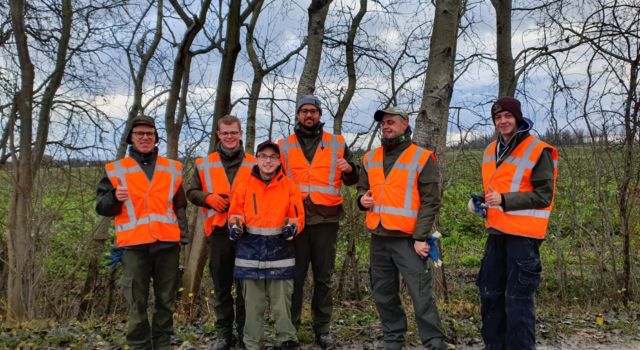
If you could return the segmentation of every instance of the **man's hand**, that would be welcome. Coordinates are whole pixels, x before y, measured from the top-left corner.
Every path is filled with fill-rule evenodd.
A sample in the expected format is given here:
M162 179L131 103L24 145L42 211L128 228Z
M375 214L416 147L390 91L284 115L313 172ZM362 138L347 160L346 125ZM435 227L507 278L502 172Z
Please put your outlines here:
M348 174L352 172L353 171L353 167L343 158L338 158L336 162L336 167L343 173Z
M374 199L373 199L371 191L369 189L360 199L360 203L363 207L368 209L374 206Z
M212 193L207 195L205 199L206 204L215 210L216 212L221 213L228 211L229 205L229 200L227 194L222 194Z
M502 196L499 192L492 191L485 195L485 203L490 206L500 206L502 202Z
M129 199L129 197L128 188L122 185L122 184L119 178L115 189L115 196L118 201L123 202Z
M417 254L422 257L426 257L430 254L428 254L430 247L426 242L416 241L414 241L414 249L416 253Z

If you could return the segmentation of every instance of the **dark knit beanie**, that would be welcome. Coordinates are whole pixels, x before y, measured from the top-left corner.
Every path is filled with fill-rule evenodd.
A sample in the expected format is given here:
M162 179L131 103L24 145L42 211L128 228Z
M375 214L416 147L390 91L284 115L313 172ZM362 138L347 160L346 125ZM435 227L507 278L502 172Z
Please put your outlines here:
M514 98L510 97L501 97L492 105L491 110L492 119L495 125L495 120L494 118L497 113L505 111L508 111L515 116L517 122L520 123L523 117L522 114L520 101Z
M132 140L132 136L133 128L139 125L144 125L152 127L155 129L156 127L154 119L152 117L145 115L137 115L132 119L131 128L128 135L126 140L129 145L133 144ZM157 130L157 129L153 131L155 131L156 144L159 140L159 136Z

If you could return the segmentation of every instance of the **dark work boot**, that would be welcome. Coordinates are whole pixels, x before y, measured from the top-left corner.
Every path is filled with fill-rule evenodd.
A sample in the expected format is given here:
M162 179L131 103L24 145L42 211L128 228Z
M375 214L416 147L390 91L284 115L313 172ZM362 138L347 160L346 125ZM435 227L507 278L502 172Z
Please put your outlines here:
M228 350L232 348L234 344L233 338L229 337L227 338L219 338L214 344L211 348L211 350Z
M333 336L329 333L323 333L321 334L317 334L315 339L315 343L320 347L323 349L333 349L335 346L335 340Z

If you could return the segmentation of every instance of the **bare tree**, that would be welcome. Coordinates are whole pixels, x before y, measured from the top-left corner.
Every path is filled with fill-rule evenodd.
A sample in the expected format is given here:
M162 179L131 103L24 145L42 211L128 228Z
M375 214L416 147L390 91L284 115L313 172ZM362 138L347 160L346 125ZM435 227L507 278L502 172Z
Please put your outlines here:
M229 9L226 19L227 28L222 51L222 59L219 71L213 115L213 123L211 131L211 141L209 145L209 153L214 152L217 142L216 132L218 119L231 111L231 91L237 58L240 51L240 30L245 20L249 17L260 0L253 0L248 3L245 9L241 11L242 0L230 0ZM197 294L200 285L207 254L205 236L203 232L202 213L199 211L196 223L197 230L193 236L186 259L184 274L182 280L187 295L191 292Z
M240 40L240 30L244 22L252 12L256 4L262 0L254 0L250 1L244 11L241 11L242 0L230 0L226 23L227 28L222 51L222 56L217 83L216 96L214 108L214 119L212 129L212 141L209 148L209 152L213 151L217 142L216 130L217 126L217 120L224 115L231 113L231 91L237 58L241 49Z
M306 60L301 74L296 96L296 102L302 95L313 94L315 91L317 78L321 60L323 45L325 28L325 24L330 5L333 0L312 0L308 10L308 21L307 44Z
M14 152L13 167L13 186L9 214L8 237L8 248L9 268L7 293L9 316L17 320L21 320L33 317L35 304L33 290L35 278L35 254L31 226L32 193L35 178L42 160L48 134L51 108L54 98L62 80L67 62L67 54L71 31L73 12L71 0L63 0L59 13L61 23L55 60L52 70L47 78L48 82L40 103L35 146L32 145L33 134L34 92L35 74L28 42L28 28L25 22L26 1L12 0L10 4L12 25L20 68L21 86L16 99L18 119L20 126L19 142L20 146L18 153Z
M429 51L429 61L424 86L422 101L416 122L416 128L412 139L418 145L434 151L438 157L442 184L446 167L446 163L444 155L449 115L449 108L453 91L454 79L454 72L459 24L461 15L465 7L463 0L437 0L436 4L433 28ZM438 273L434 275L436 290L447 299L448 297L446 281L443 264ZM444 188L440 188L443 193Z
M192 56L190 49L193 42L199 32L203 29L210 6L211 0L205 0L201 2L199 15L190 17L176 0L170 0L171 4L187 27L182 40L178 46L178 51L174 60L173 69L165 114L165 126L167 133L167 157L171 159L178 159L178 146L179 138L186 112L186 101L189 85L189 78ZM179 100L181 109L176 117L176 111ZM214 45L209 48L213 49Z
M625 304L632 298L631 282L633 259L630 249L634 223L632 213L638 202L638 198L633 194L639 183L638 175L640 169L637 156L640 113L640 99L638 95L640 67L640 5L615 1L611 2L589 1L583 22L577 22L559 7L558 12L562 16L549 16L563 33L569 33L576 38L566 39L586 43L594 53L594 58L603 63L598 72L592 73L595 69L591 63L587 72L590 82L584 102L586 106L592 104L590 94L596 89L602 89L597 101L599 110L604 117L603 126L618 121L623 135L622 140L615 140L615 130L602 129L603 136L610 136L611 140L597 140L606 147L602 149L594 148L594 157L598 160L603 152L608 155L604 167L616 171L617 193L617 225L620 233L623 237L622 255L623 259L623 274L621 286ZM611 111L601 106L608 97L620 102L621 108ZM585 114L585 120L592 139L596 139L593 130L593 121ZM599 87L600 81L618 83ZM590 83L594 74L598 76L598 83ZM613 155L621 152L621 160ZM615 268L615 259L612 260Z
M342 134L343 119L347 109L350 104L355 92L357 79L354 54L355 48L355 40L362 20L367 11L367 0L360 0L360 8L350 25L345 46L345 57L348 82L347 88L339 103L337 112L334 116L333 130L335 134Z
M295 55L299 54L302 49L306 46L306 39L302 40L299 46L288 52L279 60L269 66L267 52L263 46L258 43L255 37L255 30L258 19L262 11L263 1L259 1L254 10L251 20L247 26L246 43L247 51L254 73L249 96L247 116L246 137L245 150L250 153L253 153L255 142L256 132L255 128L258 102L260 98L260 94L265 76L287 63Z

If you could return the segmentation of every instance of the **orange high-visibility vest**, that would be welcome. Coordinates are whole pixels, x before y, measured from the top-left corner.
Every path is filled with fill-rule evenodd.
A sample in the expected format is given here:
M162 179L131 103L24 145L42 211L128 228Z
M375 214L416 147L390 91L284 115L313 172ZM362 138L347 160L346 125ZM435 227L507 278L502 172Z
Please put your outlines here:
M380 147L371 152L367 152L363 158L363 164L367 172L370 188L375 205L367 211L365 223L370 230L375 230L379 224L389 230L398 230L409 235L414 233L421 202L417 184L419 176L430 157L434 156L432 152L412 143L398 158L386 178L384 174L383 161L383 148Z
M294 180L300 188L304 199L308 194L314 204L329 206L338 206L344 201L340 192L341 186L341 172L336 166L337 159L344 158L345 141L342 136L324 132L310 165L306 158L295 134L290 135L287 139L281 139L278 143L281 150L281 160L287 176Z
M489 206L485 224L486 228L492 228L504 233L540 239L544 239L547 229L550 215L555 197L555 186L557 175L558 151L552 146L533 136L529 136L519 144L496 169L496 141L490 143L484 152L482 167L483 186L485 193L494 192L502 193L517 192L530 192L534 190L530 180L532 172L544 149L550 149L554 165L554 194L551 204L545 208L518 210L505 212L501 206Z
M128 188L129 199L124 202L121 213L115 217L116 247L123 247L132 246L160 241L176 242L180 241L180 230L173 207L173 198L182 184L182 166L180 162L161 157L157 158L152 181L148 179L145 173L133 158L126 157L117 161L106 164L106 171L110 181L114 187L120 185Z
M205 157L201 157L196 160L196 166L202 186L202 191L210 193L227 194L231 201L231 195L237 183L241 182L250 175L252 167L255 163L255 159L252 155L245 153L243 161L238 170L234 179L234 183L230 184L220 158L219 152L214 152ZM206 236L210 236L216 226L221 227L225 225L227 221L227 213L219 213L212 208L206 208L201 208L204 215L204 231Z
M298 227L298 234L304 227L304 209L302 205L302 197L298 187L293 180L289 179L283 173L279 173L267 184L252 174L239 183L231 203L229 211L229 223L246 224L246 232L256 235L265 236L271 236L280 235L284 226L288 223L295 223Z

